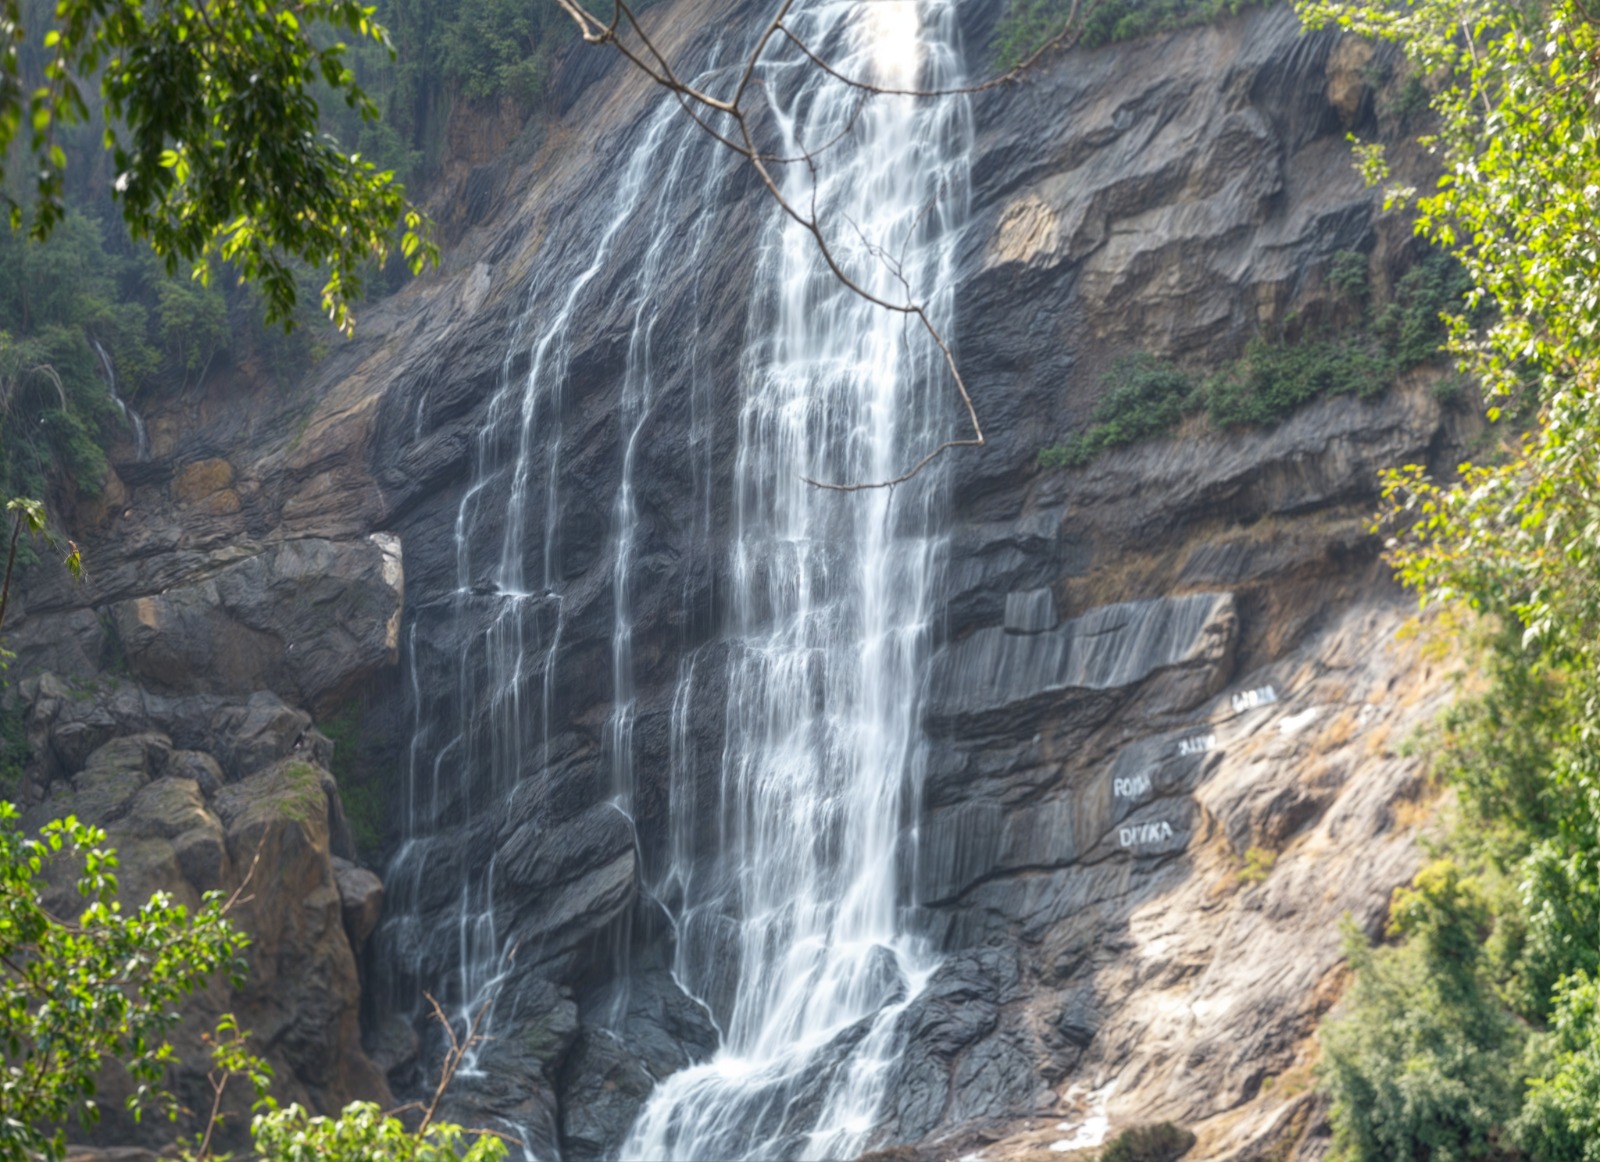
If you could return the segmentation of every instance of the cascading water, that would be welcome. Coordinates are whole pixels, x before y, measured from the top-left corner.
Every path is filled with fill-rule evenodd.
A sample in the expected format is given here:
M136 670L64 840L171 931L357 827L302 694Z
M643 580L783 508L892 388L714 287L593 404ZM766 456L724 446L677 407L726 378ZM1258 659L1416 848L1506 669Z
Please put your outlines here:
M143 462L149 458L149 442L146 426L141 416L124 401L118 393L115 367L108 353L97 340L91 340L104 370L110 398L125 422L129 425L134 437L136 461Z
M684 657L672 703L671 829L655 892L678 933L673 976L718 1019L723 1043L713 1059L668 1077L636 1121L624 1157L713 1159L847 1156L868 1141L897 1043L897 1018L934 965L905 923L909 854L922 761L919 700L934 606L945 492L937 466L904 488L839 494L803 480L872 481L893 477L948 435L953 392L936 348L914 320L856 296L828 271L809 232L774 212L763 240L747 324L724 625L715 650ZM541 253L454 519L454 587L428 610L413 610L404 653L413 723L405 767L404 839L387 872L387 915L378 937L392 1011L427 987L462 1026L537 949L517 948L505 927L504 871L493 838L531 772L549 768L567 627L561 447L574 344L585 316L628 302L626 356L616 412L621 470L611 508L613 700L601 751L617 813L634 811L635 615L640 450L656 400L659 305L685 290L670 281L719 241L715 191L736 171L733 158L667 100L642 125L608 189L593 191L594 215ZM808 166L784 167L785 192L798 205L817 205L836 256L858 283L889 302L919 301L943 327L950 319L956 238L966 208L968 115L962 98L863 97L796 56L764 67L782 154L830 143L814 179ZM953 0L822 3L790 14L790 25L842 71L893 89L957 83ZM708 699L724 699L718 806L694 803L697 769L718 757L692 754L683 725ZM711 426L702 373L690 371L690 462L706 501L698 536L711 533ZM454 627L434 635L458 654L428 669L452 681L421 681L417 617ZM611 1013L623 1018L628 970L624 932L612 967L625 986ZM673 336L675 368L696 362L694 337ZM518 1016L500 1001L492 1025L514 1030ZM438 930L441 910L455 913L454 931ZM727 664L726 682L698 680Z
M517 955L536 960L541 949L517 949L501 929L496 877L499 855L490 844L464 850L457 830L463 817L495 820L531 770L548 767L551 724L556 712L564 631L561 450L573 331L606 295L625 294L636 305L619 419L625 427L622 477L613 512L616 541L615 708L605 731L615 810L625 815L632 809L631 610L627 577L633 551L635 452L653 397L651 344L659 303L667 299L665 254L685 245L672 220L676 208L707 191L706 170L717 173L715 144L664 105L649 119L588 232L574 231L565 253L547 257L532 280L475 448L472 477L457 508L453 526L455 581L444 617L456 627L447 637L460 643L450 690L422 688L415 619L409 627L403 661L412 721L406 760L402 843L388 866L386 917L378 935L388 1008L402 1011L422 988L438 993L457 1030L476 1028L487 1039L512 1017L499 994ZM443 880L458 893L453 934L430 930L428 918ZM602 276L632 259L621 291ZM643 236L646 246L620 253L622 236ZM475 1076L478 1054L470 1051L459 1077ZM692 234L696 247L711 234L705 219Z
M910 321L851 292L827 269L808 230L784 217L773 225L758 277L735 474L737 522L731 552L731 645L718 838L698 836L694 803L674 804L677 978L719 1015L724 1040L713 1060L668 1077L642 1112L621 1154L638 1159L829 1158L852 1156L869 1138L897 1044L897 1017L934 966L903 920L908 895L900 878L922 760L919 701L939 559L943 492L936 469L908 488L836 493L804 482L888 480L943 437L950 415L936 346ZM948 322L957 230L965 208L968 123L963 100L880 96L858 110L859 94L800 60L768 81L789 154L840 139L817 178L798 166L784 191L796 206L817 206L839 258L858 283L887 301L920 300L938 322ZM833 57L838 70L887 88L948 87L957 79L953 4L878 0L817 6L793 18L800 37ZM687 794L693 775L678 770L674 793ZM719 839L720 858L707 862L700 850Z

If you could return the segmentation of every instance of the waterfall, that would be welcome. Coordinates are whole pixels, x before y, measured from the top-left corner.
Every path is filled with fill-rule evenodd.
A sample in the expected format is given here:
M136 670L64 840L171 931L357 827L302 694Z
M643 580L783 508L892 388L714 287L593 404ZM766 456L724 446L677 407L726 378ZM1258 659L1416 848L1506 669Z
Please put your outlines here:
M698 836L689 772L675 770L674 839L679 982L718 1013L723 1039L715 1058L663 1081L635 1124L622 1156L641 1159L830 1158L853 1156L869 1141L897 1044L897 1018L934 967L928 951L906 929L906 867L921 766L920 701L940 556L944 492L937 469L908 487L839 494L804 482L890 479L949 431L948 386L933 346L912 322L854 295L831 274L804 227L776 214L765 243L750 326L735 478L737 520L730 552L731 656L717 837ZM813 179L805 167L790 167L785 192L796 206L818 206L845 268L866 288L890 302L916 298L942 323L950 318L955 244L965 205L968 126L964 100L878 97L857 112L858 95L799 59L770 85L790 155L848 134ZM957 78L953 3L877 2L815 6L794 19L799 35L831 56L840 71L890 88L947 87Z
M109 355L98 340L91 340L103 368L112 402L134 435L136 460L142 462L149 458L149 442L146 426L141 416L124 401L118 393L114 364Z
M572 595L562 540L574 502L562 461L575 361L587 322L603 315L625 343L615 409L619 471L606 515L611 587L611 704L597 756L609 807L632 828L636 787L636 592L644 570L640 471L668 362L689 394L689 447L680 450L701 507L687 536L711 540L715 488L733 489L717 648L683 655L670 705L670 833L644 888L676 931L673 977L717 1019L722 1041L714 1058L665 1079L640 1115L622 1154L650 1159L841 1157L868 1143L898 1040L898 1018L935 965L906 922L923 749L920 700L943 544L946 486L937 466L902 488L835 493L802 480L869 481L891 478L946 438L959 419L940 354L913 318L868 303L829 272L811 235L767 203L738 366L702 368L696 335L675 334L663 361L662 306L698 292L682 278L725 241L718 206L737 161L667 100L630 131L619 165L539 251L473 451L470 477L454 513L450 589L411 613L402 657L411 718L401 842L388 867L386 915L377 939L382 1006L404 1012L427 987L460 1028L544 949L518 948L505 923L513 907L498 838L507 819L539 818L522 796L560 755ZM834 253L855 280L887 301L919 301L942 326L951 318L956 243L966 208L969 119L964 98L862 97L792 53L765 70L780 152L792 156L832 141L818 167L782 166L786 195L820 209ZM844 71L888 87L947 86L959 80L953 0L823 2L790 15L793 28ZM738 375L735 462L714 468L710 381ZM625 1018L630 940L625 923L610 942L611 973L621 985L600 1021ZM723 720L722 754L695 753L688 724L711 714ZM519 1014L500 1001L486 1031L514 1033ZM448 629L419 644L418 618ZM697 802L695 788L716 783L719 803ZM727 77L711 51L703 78Z
M558 718L566 621L562 534L565 503L562 450L573 341L585 318L619 296L633 305L631 339L618 416L624 432L621 479L612 512L615 544L614 710L604 732L614 808L626 817L632 809L632 671L629 573L634 550L636 453L654 397L651 346L660 303L670 299L668 254L681 257L684 240L675 220L679 210L716 187L707 177L726 172L713 142L664 103L645 121L622 169L594 201L595 212L540 256L475 443L471 475L452 519L454 586L431 615L451 623L458 653L446 666L454 681L447 689L424 687L414 610L402 658L411 723L405 758L401 842L386 871L386 914L378 935L381 1007L420 1014L420 991L435 992L456 1030L468 1029L482 1010L485 1041L515 1019L500 995L518 956L535 960L542 949L518 949L502 929L494 830L530 773L549 767L552 723ZM453 929L442 930L428 918L438 911L441 883L455 892ZM694 246L714 238L715 222L702 213ZM458 1077L478 1077L478 1052L469 1052ZM614 953L625 973L625 932ZM462 844L463 820L480 843ZM628 271L621 287L610 281L617 269Z

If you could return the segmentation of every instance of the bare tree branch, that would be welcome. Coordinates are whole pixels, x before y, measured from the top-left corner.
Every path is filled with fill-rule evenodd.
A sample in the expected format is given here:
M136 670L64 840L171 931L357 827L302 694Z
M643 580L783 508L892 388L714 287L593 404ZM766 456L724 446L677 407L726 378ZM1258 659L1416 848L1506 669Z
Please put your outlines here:
M867 252L886 267L907 293L904 302L891 301L877 294L845 270L827 239L817 203L817 157L852 133L864 101L875 96L934 98L973 94L1021 80L1034 65L1054 51L1074 46L1082 35L1083 22L1098 0L1074 0L1061 29L1023 62L1003 74L978 84L944 89L908 89L879 86L845 74L805 43L786 23L795 0L781 0L738 70L738 78L729 97L720 97L681 78L668 57L651 38L627 0L613 0L610 20L603 21L578 0L556 0L587 43L612 46L654 83L671 91L688 117L713 140L741 156L785 215L811 235L828 270L848 291L879 308L914 318L938 350L962 403L972 434L965 438L947 440L892 480L838 484L803 477L809 485L844 492L891 487L910 480L946 451L963 447L983 447L987 442L970 392L960 370L951 346L923 304L917 301L904 273L903 258L897 262L882 245L870 242L856 226ZM748 94L766 89L757 73L775 38L780 36L829 77L856 90L863 96L842 132L817 150L804 149L795 157L772 154L759 147L746 103ZM783 191L770 167L804 163L812 175L809 212L800 210ZM710 122L711 117L726 118L733 123L726 132ZM624 31L638 44L625 43Z

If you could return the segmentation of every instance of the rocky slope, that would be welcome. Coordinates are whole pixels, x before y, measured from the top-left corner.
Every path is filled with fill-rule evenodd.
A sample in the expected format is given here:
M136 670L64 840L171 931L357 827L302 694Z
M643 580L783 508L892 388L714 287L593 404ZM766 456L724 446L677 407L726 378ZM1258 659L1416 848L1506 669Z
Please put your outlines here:
M1319 1157L1321 1114L1306 1087L1314 1021L1340 994L1340 916L1376 931L1391 887L1411 874L1426 791L1402 744L1446 694L1442 670L1399 633L1408 612L1364 530L1382 465L1448 462L1472 426L1434 398L1424 372L1373 400L1323 399L1268 430L1203 430L1111 452L1087 469L1040 473L1035 453L1082 425L1115 358L1146 350L1203 371L1235 356L1254 332L1332 309L1326 274L1335 252L1361 251L1380 290L1416 258L1403 223L1384 217L1349 165L1346 132L1395 136L1380 60L1354 42L1302 34L1284 8L1054 60L1026 83L977 96L973 207L958 292L957 348L993 442L958 459L941 649L931 666L926 728L934 742L913 877L925 929L948 956L906 1017L910 1032L880 1144L1001 1159L1088 1141L1083 1127L1174 1118L1202 1135L1197 1157ZM485 803L469 771L442 792L441 857L367 949L366 1052L357 1038L357 958L373 929L377 885L350 860L392 854L415 721L453 691L479 626L459 599L453 529L495 389L529 369L514 336L534 277L565 287L587 267L612 208L588 195L638 142L654 96L636 75L576 51L557 82L564 113L530 160L510 148L463 177L462 189L494 190L451 219L460 236L444 273L376 308L297 393L263 395L224 378L152 415L153 457L113 456L117 478L69 515L92 572L83 588L36 570L10 641L32 757L21 797L34 821L69 809L106 823L128 855L127 890L231 888L257 858L252 992L228 1001L267 1046L289 1093L325 1107L419 1083L431 1042L411 1018L419 989L448 974L458 903L454 879L495 856L511 887L496 922L522 949L496 1004L502 1031L457 1099L472 1116L499 1117L573 1159L612 1149L656 1078L710 1052L716 1029L665 972L671 935L650 892L664 866L679 659L716 657L737 388L760 192L736 175L719 189L715 245L677 258L657 330L682 338L659 360L640 461L634 605L636 830L613 809L603 733L610 710L618 412L641 223L629 216L570 336L564 394L530 470L558 483L560 600L531 614L562 678L510 803ZM350 838L322 732L355 719L363 741L351 777L390 808L364 852ZM651 9L669 48L727 14L708 0ZM706 693L685 734L699 754L718 752L717 666L706 664ZM969 43L984 43L997 5L964 9Z

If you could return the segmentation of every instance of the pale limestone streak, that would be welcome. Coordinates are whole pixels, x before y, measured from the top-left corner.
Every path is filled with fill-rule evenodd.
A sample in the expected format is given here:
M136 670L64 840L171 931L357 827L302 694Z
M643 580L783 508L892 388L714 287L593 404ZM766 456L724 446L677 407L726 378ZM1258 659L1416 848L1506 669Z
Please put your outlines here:
M1028 194L1014 201L1003 211L998 222L997 232L984 266L990 268L1010 263L1026 264L1042 256L1053 257L1061 250L1061 233L1056 212L1036 195Z

